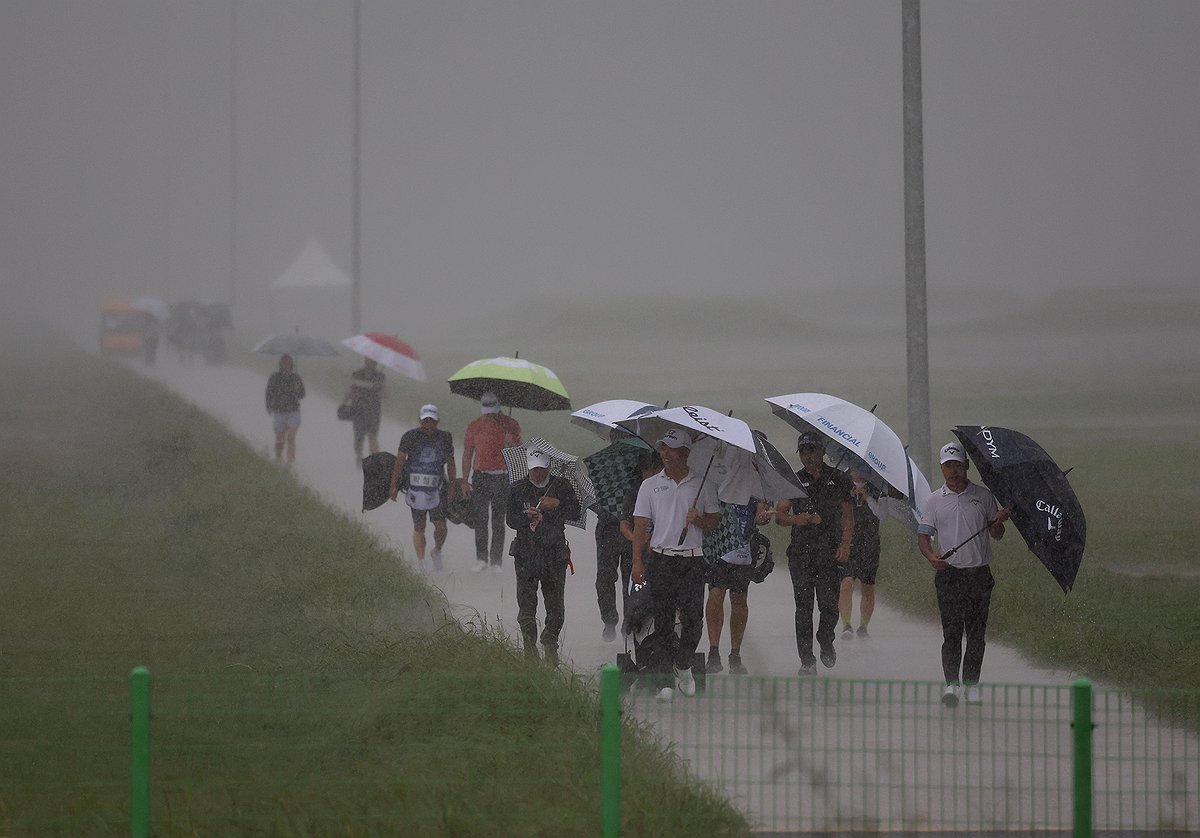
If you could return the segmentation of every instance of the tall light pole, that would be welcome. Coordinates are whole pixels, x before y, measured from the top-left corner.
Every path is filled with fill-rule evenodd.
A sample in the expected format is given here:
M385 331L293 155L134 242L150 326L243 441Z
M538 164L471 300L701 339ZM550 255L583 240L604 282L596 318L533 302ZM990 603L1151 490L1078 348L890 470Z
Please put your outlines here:
M361 0L353 0L353 49L352 138L351 255L351 309L352 331L355 335L361 333L361 229L361 99L360 94L361 72Z
M924 207L922 84L921 75L920 1L902 0L902 19L903 41L902 51L903 81L905 256L906 299L908 430L910 455L926 475L930 473L931 438L930 433L930 403L926 290L925 218Z
M229 164L229 206L228 210L229 222L229 281L227 298L231 313L236 301L237 291L237 151L237 86L238 64L237 33L237 14L238 0L230 0L230 76L229 99L230 109Z

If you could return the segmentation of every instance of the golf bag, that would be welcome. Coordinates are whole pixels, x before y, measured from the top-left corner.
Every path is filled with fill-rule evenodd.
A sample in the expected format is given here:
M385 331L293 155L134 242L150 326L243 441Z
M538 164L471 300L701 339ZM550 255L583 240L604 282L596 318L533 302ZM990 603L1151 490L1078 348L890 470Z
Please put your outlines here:
M654 608L648 583L634 583L631 579L629 594L625 602L625 613L622 626L622 632L625 642L625 652L617 654L617 665L621 673L622 690L627 692L640 682L654 689L673 684L664 674L648 671L649 666L669 653L670 638L655 630ZM705 691L705 658L703 652L696 652L693 657L692 670L698 693Z

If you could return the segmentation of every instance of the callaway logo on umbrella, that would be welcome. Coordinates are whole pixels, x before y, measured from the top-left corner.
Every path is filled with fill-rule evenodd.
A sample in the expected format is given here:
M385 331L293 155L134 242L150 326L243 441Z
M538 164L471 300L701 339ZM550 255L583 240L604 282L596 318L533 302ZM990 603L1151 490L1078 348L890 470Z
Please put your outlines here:
M980 473L980 481L988 487L1001 505L1011 511L1011 520L1029 548L1039 559L1066 593L1071 590L1081 564L1086 540L1086 523L1080 503L1067 478L1067 472L1059 467L1041 446L1025 435L1009 429L991 426L960 426L951 429Z

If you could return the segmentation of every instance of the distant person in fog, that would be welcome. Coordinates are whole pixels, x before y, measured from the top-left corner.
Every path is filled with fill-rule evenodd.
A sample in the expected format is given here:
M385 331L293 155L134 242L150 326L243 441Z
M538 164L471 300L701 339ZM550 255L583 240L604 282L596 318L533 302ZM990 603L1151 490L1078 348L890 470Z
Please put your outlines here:
M268 381L265 394L266 411L272 416L275 435L275 459L277 463L284 461L286 452L286 463L290 465L295 460L295 441L297 431L301 423L300 402L305 396L305 389L302 379L294 369L294 361L291 355L284 354L280 357L278 371L272 373Z
M353 443L357 464L361 467L363 456L363 442L367 442L369 453L373 454L379 451L378 433L381 420L381 402L385 379L383 372L379 370L377 362L367 357L362 367L352 372L350 389L346 397L352 409Z

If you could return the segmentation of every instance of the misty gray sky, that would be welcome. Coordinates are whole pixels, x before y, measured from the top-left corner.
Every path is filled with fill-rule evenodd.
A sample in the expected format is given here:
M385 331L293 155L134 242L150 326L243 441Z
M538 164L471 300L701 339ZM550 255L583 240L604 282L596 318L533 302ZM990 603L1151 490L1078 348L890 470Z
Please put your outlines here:
M457 327L496 304L544 294L732 294L769 301L808 288L868 290L903 317L903 242L900 0L767 2L362 0L363 326L412 334ZM274 317L282 303L269 286L312 238L346 271L351 267L352 3L327 0L5 0L0 5L0 272L4 282L72 292L71 301L92 310L106 294L226 299L235 241L238 302ZM927 0L922 4L929 293L1034 293L1085 286L1196 291L1200 220L1200 4L1189 0L991 0Z

